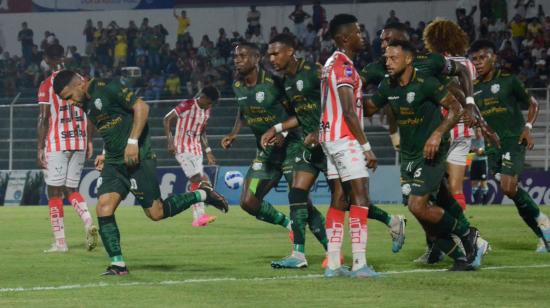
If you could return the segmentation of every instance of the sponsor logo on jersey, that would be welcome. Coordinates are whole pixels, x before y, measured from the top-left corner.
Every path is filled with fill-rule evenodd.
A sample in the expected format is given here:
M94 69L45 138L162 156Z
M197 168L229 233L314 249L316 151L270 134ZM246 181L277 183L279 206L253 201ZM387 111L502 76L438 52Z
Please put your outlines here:
M389 95L388 100L396 100L400 98L399 96L390 96Z
M298 90L298 91L302 91L304 86L303 80L299 80L296 82L296 86Z
M409 104L413 102L415 98L415 92L409 92L408 94L407 92L406 99Z
M99 110L103 109L102 108L102 102L100 98L97 98L94 102L95 107Z
M474 91L473 96L475 96L482 93L484 91L480 90L475 92Z
M238 97L237 100L238 101L244 100L248 98L246 96L244 97Z
M498 84L493 84L491 87L491 92L494 94L498 93L500 90L500 85Z
M262 103L264 101L265 97L265 93L262 91L256 93L256 99L258 103Z

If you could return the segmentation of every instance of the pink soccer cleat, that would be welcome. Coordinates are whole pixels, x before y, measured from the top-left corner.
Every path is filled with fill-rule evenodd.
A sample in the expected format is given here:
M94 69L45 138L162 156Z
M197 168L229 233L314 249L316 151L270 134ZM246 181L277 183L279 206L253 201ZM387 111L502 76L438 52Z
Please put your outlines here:
M192 222L192 226L195 227L201 227L206 226L210 223L214 222L217 218L216 216L209 216L208 214L204 214Z

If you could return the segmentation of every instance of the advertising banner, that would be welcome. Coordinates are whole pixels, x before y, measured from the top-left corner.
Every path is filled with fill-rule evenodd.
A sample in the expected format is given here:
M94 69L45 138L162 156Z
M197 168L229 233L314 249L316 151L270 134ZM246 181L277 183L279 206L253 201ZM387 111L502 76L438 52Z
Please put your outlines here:
M100 11L123 10L148 9L161 9L172 8L174 4L173 0L65 0L61 1L57 0L32 0L33 5L32 10L36 12L67 11Z
M32 10L32 0L0 0L0 14L3 13L18 13L31 12Z

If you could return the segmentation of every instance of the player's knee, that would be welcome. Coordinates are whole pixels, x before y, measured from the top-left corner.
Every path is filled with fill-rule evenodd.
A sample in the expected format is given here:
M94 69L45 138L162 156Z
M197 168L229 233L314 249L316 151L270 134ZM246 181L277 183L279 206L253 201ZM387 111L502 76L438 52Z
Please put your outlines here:
M102 217L111 216L114 214L114 206L111 205L107 203L101 203L100 201L96 207L96 213L98 217Z
M259 207L259 202L254 196L247 194L246 195L242 197L240 201L240 205L243 210L251 215L255 216L257 214Z
M425 207L414 199L409 197L408 203L408 207L410 211L414 216L418 218L422 218L424 214Z
M308 202L308 198L309 192L305 190L298 188L290 188L289 191L288 197L290 205L291 204L304 203Z

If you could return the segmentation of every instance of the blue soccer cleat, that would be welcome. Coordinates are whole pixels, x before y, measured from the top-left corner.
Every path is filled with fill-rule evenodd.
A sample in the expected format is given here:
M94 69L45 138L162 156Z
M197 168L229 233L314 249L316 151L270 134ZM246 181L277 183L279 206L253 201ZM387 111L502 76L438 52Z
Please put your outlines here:
M365 265L358 270L352 271L350 276L353 278L374 278L380 276L380 274L373 269L367 265Z
M345 277L349 277L351 273L348 267L344 266L342 266L338 268L333 270L328 267L325 270L324 274L325 278Z

